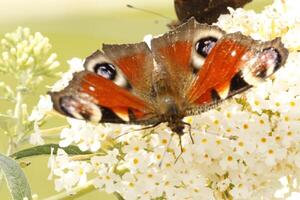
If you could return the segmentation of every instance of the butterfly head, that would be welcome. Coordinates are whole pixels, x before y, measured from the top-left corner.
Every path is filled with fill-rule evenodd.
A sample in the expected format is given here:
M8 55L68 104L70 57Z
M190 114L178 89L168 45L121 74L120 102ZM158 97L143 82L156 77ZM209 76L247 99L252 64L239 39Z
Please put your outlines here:
M185 125L186 125L183 121L179 120L176 120L168 122L168 125L172 132L176 133L179 137L180 137L185 134L184 129L185 129Z

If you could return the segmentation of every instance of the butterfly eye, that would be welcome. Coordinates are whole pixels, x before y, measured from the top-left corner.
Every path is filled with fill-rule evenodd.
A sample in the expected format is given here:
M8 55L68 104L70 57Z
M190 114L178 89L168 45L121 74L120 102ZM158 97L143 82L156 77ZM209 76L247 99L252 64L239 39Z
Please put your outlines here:
M112 64L108 63L103 63L99 64L96 64L94 68L94 72L103 77L110 80L114 80L116 76L117 72L116 74L116 70L115 68Z
M218 39L214 37L206 37L201 39L196 42L195 49L198 54L203 57L207 57L210 52L215 45Z

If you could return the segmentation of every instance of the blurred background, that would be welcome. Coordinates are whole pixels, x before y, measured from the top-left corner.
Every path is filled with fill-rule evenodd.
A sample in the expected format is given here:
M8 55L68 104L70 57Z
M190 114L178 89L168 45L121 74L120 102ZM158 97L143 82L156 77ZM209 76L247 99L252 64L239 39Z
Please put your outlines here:
M19 26L30 28L32 32L40 32L45 36L49 38L53 48L53 52L56 52L59 60L61 64L57 71L66 71L68 68L66 61L74 57L84 58L100 47L102 43L128 43L141 41L146 34L151 34L155 35L163 33L169 29L165 25L176 19L172 0L77 0L0 0L0 39L2 39L5 33L12 32ZM48 181L47 179L49 172L47 165L48 157L35 157L37 158L27 159L32 164L24 169L32 189L33 194L38 194L41 200L50 196L56 194L53 181ZM47 90L46 85L50 85L56 81L55 79L48 79L45 85L41 85L30 98L28 102L29 110L37 103L40 94L45 94ZM95 191L75 199L97 199L110 200L114 199L112 196ZM264 6L270 4L273 0L255 0L246 6L247 9L261 10ZM125 4L129 4L161 14L167 17L167 19L157 15L128 8ZM6 152L7 146L7 137L0 133L0 152ZM6 186L2 185L0 189L0 200L10 199ZM5 105L0 104L0 111L5 110ZM0 73L0 80L6 79Z

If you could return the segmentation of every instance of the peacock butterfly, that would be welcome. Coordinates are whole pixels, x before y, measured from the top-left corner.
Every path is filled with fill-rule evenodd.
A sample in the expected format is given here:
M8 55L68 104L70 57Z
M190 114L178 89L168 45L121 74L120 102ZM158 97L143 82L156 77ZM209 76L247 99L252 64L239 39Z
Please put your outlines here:
M168 127L180 137L184 134L184 129L191 125L184 122L183 117L200 114L213 108L237 94L241 93L258 84L269 77L285 63L288 53L281 42L280 38L265 42L257 41L238 33L227 34L218 27L198 23L192 18L172 31L152 39L150 48L145 42L133 44L109 45L103 45L102 51L97 51L90 56L86 58L84 65L85 71L75 73L73 79L66 88L61 91L50 93L56 111L64 115L75 118L100 123L112 123L135 124L150 126L155 126L161 123L167 123Z
M183 22L187 21L190 17L195 17L198 22L203 23L211 24L217 21L218 17L222 14L225 14L229 12L227 7L237 8L242 7L246 4L252 1L253 0L174 0L175 10L179 21L173 23L173 26L176 26L176 24L180 24Z

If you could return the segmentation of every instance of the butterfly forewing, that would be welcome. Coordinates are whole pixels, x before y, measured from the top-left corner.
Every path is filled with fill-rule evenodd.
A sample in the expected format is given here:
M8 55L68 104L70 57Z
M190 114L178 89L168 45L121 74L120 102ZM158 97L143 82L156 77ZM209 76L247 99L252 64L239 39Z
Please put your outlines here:
M152 95L151 91L152 85L152 72L154 68L154 63L152 54L148 46L145 42L134 44L112 45L103 45L103 50L106 56L110 58L121 70L129 81L134 93L150 103L152 103L148 101L152 101Z
M134 123L139 124L152 123L156 117L151 102L150 94L151 88L149 77L151 78L151 73L153 66L153 61L150 49L142 43L136 44L119 46L115 45L111 46L106 46L105 49L108 53L108 55L99 51L97 51L87 58L84 64L86 70L82 72L75 74L73 79L67 88L59 92L50 93L56 110L63 114L75 118L98 122L121 123ZM111 49L115 51L115 55L110 54ZM142 71L142 66L150 68Z

